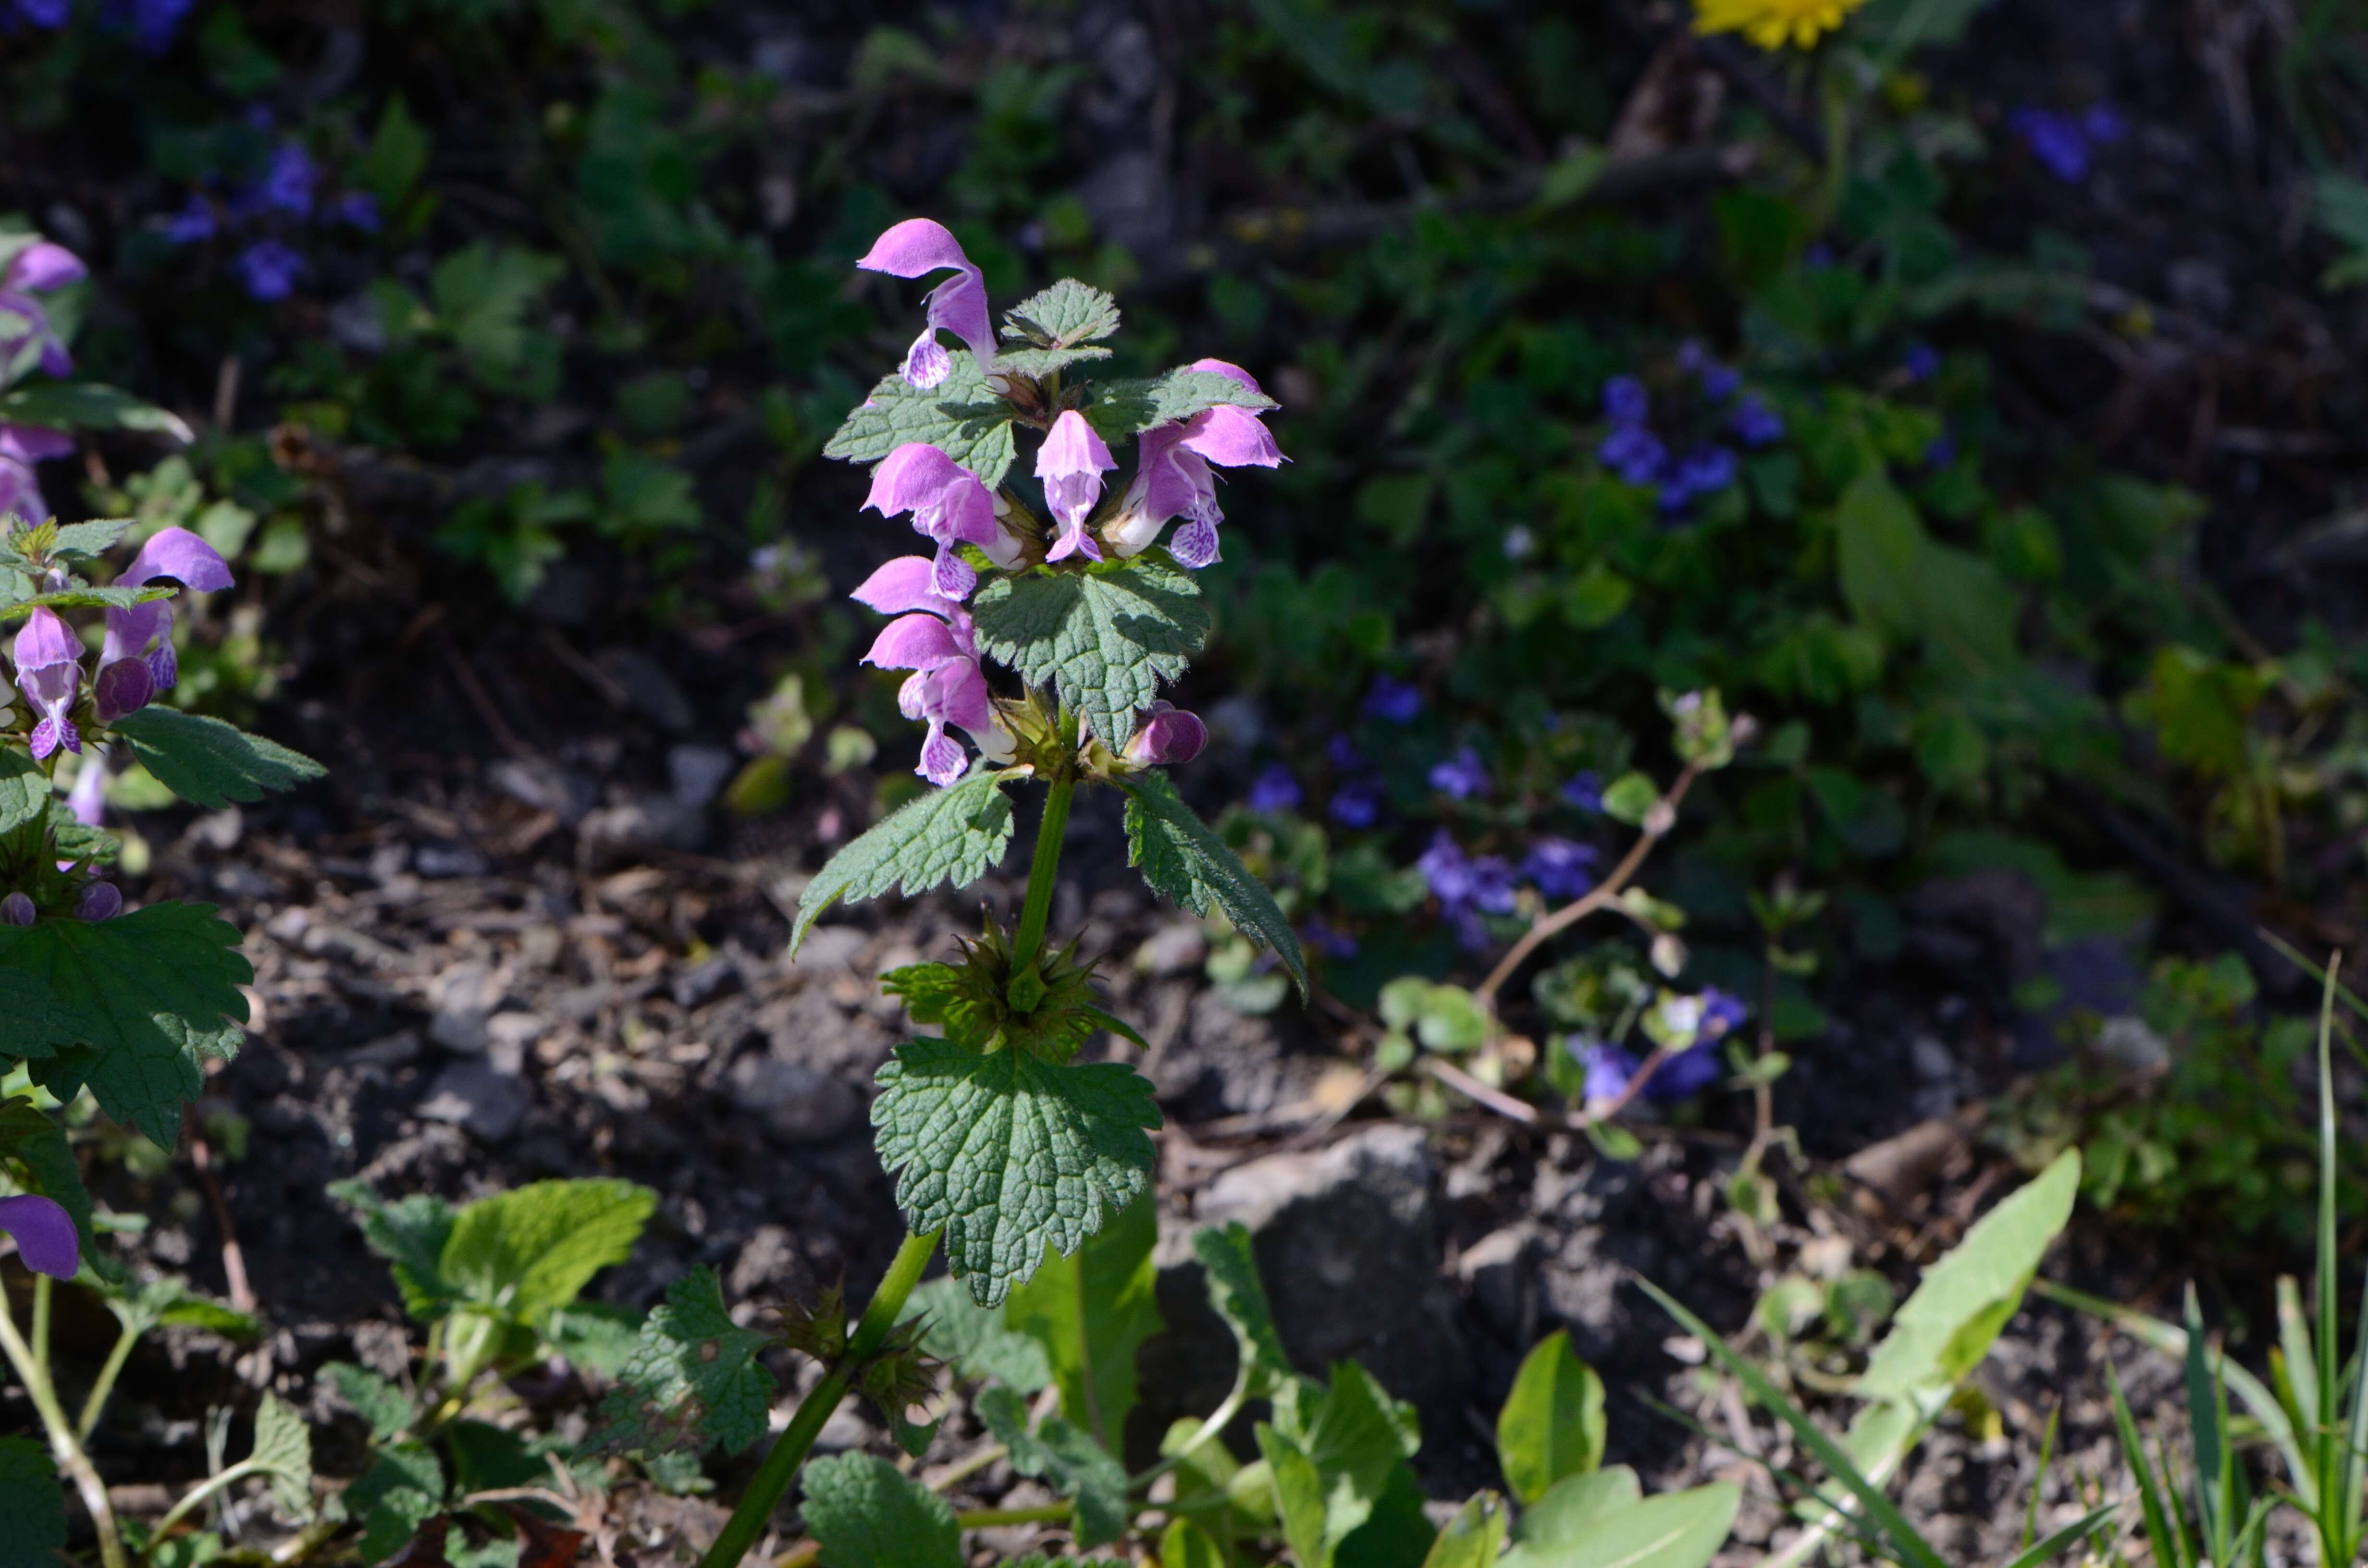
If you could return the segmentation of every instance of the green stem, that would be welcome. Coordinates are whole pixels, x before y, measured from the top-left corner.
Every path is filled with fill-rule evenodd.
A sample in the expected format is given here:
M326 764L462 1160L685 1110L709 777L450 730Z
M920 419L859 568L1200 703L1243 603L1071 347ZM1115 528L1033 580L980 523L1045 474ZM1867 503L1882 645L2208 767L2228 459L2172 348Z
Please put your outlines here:
M1074 1503L1063 1502L1028 1508L975 1510L958 1513L955 1517L957 1527L962 1530L1033 1523L1056 1523L1069 1519L1074 1510Z
M768 1452L738 1506L700 1562L700 1568L734 1568L768 1527L774 1509L794 1478L815 1437L851 1384L853 1371L878 1350L892 1331L936 1248L938 1234L908 1234L854 1332L839 1369L829 1373L803 1398L786 1429Z
M202 1503L238 1481L261 1471L263 1467L251 1459L228 1467L180 1498L152 1530L150 1551L142 1554L142 1562L149 1561L156 1545L166 1540L173 1527Z
M1047 923L1075 784L1075 778L1065 776L1053 780L1045 802L1030 870L1030 881L1014 942L1011 966L1014 976L1025 972L1037 958Z
M112 1391L137 1342L138 1333L126 1323L90 1392L76 1427L76 1440L86 1442L95 1430Z
M1244 1369L1225 1400L1201 1422L1190 1439L1156 1464L1130 1480L1127 1490L1133 1492L1145 1489L1161 1475L1178 1468L1208 1441L1220 1434L1240 1410L1247 1396L1247 1369Z
M37 1359L16 1326L4 1287L0 1287L0 1349L23 1382L46 1429L55 1460L74 1483L91 1516L104 1568L130 1568L105 1484L81 1446L57 1396L45 1362Z
M31 1349L33 1359L45 1368L51 1364L51 1329L53 1278L46 1274L35 1274L31 1333Z

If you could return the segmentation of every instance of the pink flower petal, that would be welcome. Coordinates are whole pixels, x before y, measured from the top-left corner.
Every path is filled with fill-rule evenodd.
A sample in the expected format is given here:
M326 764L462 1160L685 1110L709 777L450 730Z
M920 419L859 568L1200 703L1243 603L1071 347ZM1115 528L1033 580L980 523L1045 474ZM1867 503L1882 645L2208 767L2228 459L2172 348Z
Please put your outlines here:
M858 602L883 614L897 614L916 609L927 609L941 615L952 615L956 608L935 591L933 563L928 557L916 555L895 558L882 565L849 596Z
M150 538L117 581L125 585L141 585L161 578L176 579L192 590L211 592L233 586L233 579L226 562L213 548L190 530L177 527L165 528Z
M963 658L963 653L945 623L932 616L916 614L901 617L883 629L861 662L882 668L927 670L944 661Z
M6 267L6 281L14 288L48 290L79 281L88 274L84 263L64 247L50 242L40 242L17 254Z

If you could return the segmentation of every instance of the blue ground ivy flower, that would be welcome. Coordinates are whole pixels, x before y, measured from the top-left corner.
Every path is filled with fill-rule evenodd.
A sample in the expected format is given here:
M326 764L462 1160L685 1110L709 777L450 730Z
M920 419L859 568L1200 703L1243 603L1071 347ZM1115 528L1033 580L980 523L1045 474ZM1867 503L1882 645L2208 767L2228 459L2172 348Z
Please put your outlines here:
M1588 1105L1602 1105L1618 1100L1625 1092L1641 1062L1631 1053L1591 1036L1574 1034L1565 1038L1565 1048L1584 1070L1582 1098Z
M1941 364L1941 356L1930 345L1919 341L1909 345L1903 360L1902 370L1909 381L1919 383L1929 381L1938 373Z
M1435 765L1429 770L1428 780L1431 787L1460 801L1486 795L1489 788L1488 774L1475 750L1468 745L1460 748L1452 756Z
M108 0L100 13L101 25L117 31L129 31L135 49L151 56L161 55L170 49L181 24L193 6L195 0Z
M355 191L343 194L331 209L331 215L338 222L364 233L376 233L381 227L382 220L377 198L369 192Z
M1522 860L1520 875L1549 900L1559 903L1580 898L1595 885L1593 871L1600 856L1594 846L1551 835L1535 841Z
M72 0L14 0L11 15L16 22L47 30L56 30L64 27L70 17Z
M1597 459L1629 483L1654 491L1659 510L1673 517L1686 511L1694 501L1726 488L1738 475L1738 458L1732 449L1713 441L1698 441L1679 452L1666 433L1652 426L1653 398L1642 381L1631 374L1609 378L1600 392L1608 426L1596 449ZM1675 356L1679 370L1695 383L1699 400L1679 396L1676 422L1696 428L1726 428L1750 447L1763 446L1783 435L1783 421L1755 396L1743 391L1740 374L1713 358L1700 341L1688 340ZM1685 412L1690 401L1696 412Z
M310 154L301 143L289 140L276 147L261 176L235 205L242 215L255 215L268 211L278 211L299 217L311 215L319 173Z
M1302 930L1308 942L1328 956L1344 961L1355 960L1360 950L1360 944L1354 935L1333 926L1320 917L1311 917Z
M1370 828L1379 820L1383 801L1383 787L1377 778L1361 778L1349 779L1337 786L1327 807L1329 816L1342 826L1356 829Z
M0 1199L0 1231L15 1239L19 1257L28 1270L58 1279L73 1279L79 1268L78 1237L74 1222L63 1207L51 1199L36 1195L23 1195Z
M1270 764L1253 782L1246 799L1251 811L1268 814L1278 814L1297 810L1304 801L1304 790L1285 764Z
M2061 181L2077 184L2086 178L2092 168L2096 147L2119 142L2125 133L2123 119L2109 105L2100 103L2080 114L2031 106L2017 108L2008 116L2009 126L2020 136L2035 158Z
M236 258L235 267L249 296L260 302L275 302L285 299L293 291L297 279L309 267L303 256L278 239L267 238L251 243Z
M1562 801L1583 812L1599 815L1602 811L1602 781L1599 773L1591 769L1582 769L1565 784L1559 792Z
M1366 715L1401 725L1411 722L1422 710L1424 700L1419 688L1410 683L1398 680L1386 674L1377 675L1363 702L1362 710Z
M182 210L164 220L159 231L169 243L184 245L212 240L219 232L219 222L213 205L202 193L192 192Z
M1728 427L1747 447L1756 449L1763 448L1782 437L1787 427L1782 416L1754 394L1747 392L1737 400L1728 421Z
M1958 454L1958 448L1952 437L1945 431L1929 443L1923 454L1923 460L1927 467L1936 469L1946 468L1954 462Z
M1513 869L1503 858L1491 856L1469 857L1443 828L1416 864L1446 917L1454 927L1461 944L1469 951L1486 947L1490 937L1481 917L1484 914L1508 915L1516 908Z

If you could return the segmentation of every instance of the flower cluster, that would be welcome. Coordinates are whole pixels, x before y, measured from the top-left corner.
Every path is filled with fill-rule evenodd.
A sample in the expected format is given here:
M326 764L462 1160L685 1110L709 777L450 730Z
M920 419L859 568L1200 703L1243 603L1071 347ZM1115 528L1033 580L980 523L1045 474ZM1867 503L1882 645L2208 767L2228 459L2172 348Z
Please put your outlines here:
M168 50L195 0L106 0L99 12L100 24L110 31L128 34L135 48L151 56L161 55ZM22 26L52 32L63 28L71 18L74 0L9 0L0 10L0 37Z
M1692 996L1664 991L1642 1020L1644 1030L1664 1055L1658 1066L1638 1091L1645 1097L1665 1104L1689 1098L1724 1075L1719 1045L1748 1018L1748 1010L1738 999L1712 986ZM1625 1095L1642 1064L1637 1055L1618 1045L1582 1034L1567 1038L1565 1047L1585 1071L1584 1096L1591 1105L1616 1100Z
M2027 106L2013 110L2007 121L2035 158L2061 181L2073 184L2085 180L2092 167L2097 148L2120 142L2127 131L2121 115L2108 104L2100 103L2080 113Z
M1787 47L1805 50L1815 45L1824 34L1839 29L1849 16L1865 4L1867 0L1696 0L1696 33L1740 32L1763 50L1774 51Z
M1550 902L1562 903L1582 896L1593 884L1593 872L1599 858L1593 846L1550 835L1533 841L1518 869L1501 856L1468 856L1445 829L1440 829L1416 865L1464 949L1477 951L1490 940L1483 916L1509 915L1515 910L1517 886L1526 882Z
M1008 488L994 490L941 447L923 440L899 444L874 469L866 506L888 518L906 515L935 552L890 562L855 592L856 600L897 619L881 632L865 660L879 667L912 671L900 691L901 711L929 727L916 771L941 788L962 777L968 759L948 727L965 732L986 758L1008 764L1020 744L1010 721L1016 707L995 697L985 674L968 602L979 587L981 567L1010 573L1059 562L1099 562L1135 556L1157 543L1169 522L1182 519L1167 547L1177 564L1197 570L1219 559L1214 467L1277 466L1284 460L1258 411L1224 403L1139 432L1134 476L1114 499L1104 478L1120 465L1074 398L1055 392L1048 407L1013 405L1044 433L1032 464L1050 522ZM888 228L857 266L907 279L948 272L926 295L924 326L905 353L899 373L907 386L925 392L947 381L955 363L939 333L959 338L997 395L1011 395L1014 376L1002 373L983 276L951 232L932 220L912 219ZM1141 767L1188 761L1206 744L1206 730L1198 717L1157 701L1144 713L1114 766ZM1257 381L1238 366L1206 358L1185 369L1224 377L1262 399Z
M1738 372L1713 358L1700 344L1689 342L1679 350L1678 364L1683 378L1673 387L1667 417L1656 429L1652 395L1641 379L1627 374L1607 381L1601 394L1608 428L1596 451L1599 459L1628 483L1654 490L1662 513L1674 517L1736 482L1740 462L1736 449L1717 437L1724 436L1755 449L1781 438L1786 430L1782 417L1755 394L1743 389Z
M282 236L305 222L375 233L381 223L376 199L366 192L349 191L325 202L320 199L321 171L308 150L296 139L279 140L253 176L221 196L193 190L181 210L162 221L159 232L174 244L193 245L233 234L245 238L232 265L248 296L263 303L287 299L309 267L305 256ZM269 111L257 107L248 119L256 130L269 130ZM229 183L215 176L207 184L220 188Z

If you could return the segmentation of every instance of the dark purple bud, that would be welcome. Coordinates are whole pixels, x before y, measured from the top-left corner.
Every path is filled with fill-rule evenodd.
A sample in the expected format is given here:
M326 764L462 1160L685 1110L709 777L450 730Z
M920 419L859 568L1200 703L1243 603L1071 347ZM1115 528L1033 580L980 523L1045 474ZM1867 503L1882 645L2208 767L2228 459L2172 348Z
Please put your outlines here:
M86 884L78 897L75 911L78 917L87 922L99 922L112 918L122 911L123 900L120 891L113 884L103 881Z
M1142 766L1168 766L1189 763L1203 750L1207 742L1207 728L1197 716L1164 701L1155 702L1126 749L1127 760Z
M0 899L0 923L18 926L29 926L34 923L38 913L35 904L29 896L21 891L16 891Z
M59 1279L71 1279L79 1271L78 1236L73 1220L55 1200L33 1194L0 1199L0 1230L15 1239L20 1259L29 1270Z
M102 724L109 724L147 706L156 692L155 678L146 660L131 656L109 664L100 671L94 684L94 700L97 718Z

